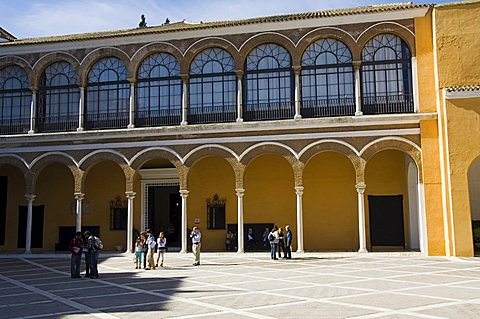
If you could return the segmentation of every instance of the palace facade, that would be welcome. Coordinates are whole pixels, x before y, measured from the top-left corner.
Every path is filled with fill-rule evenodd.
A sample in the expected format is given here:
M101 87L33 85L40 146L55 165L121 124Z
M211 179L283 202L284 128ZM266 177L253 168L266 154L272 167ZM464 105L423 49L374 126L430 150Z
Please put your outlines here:
M475 238L480 239L480 145L480 2L439 5L393 4L220 22L198 23L182 22L125 30L18 40L0 27L0 252L39 252L63 250L75 230L91 229L101 237L107 250L128 251L139 231L149 228L166 232L169 246L184 252L188 250L188 230L197 225L203 233L203 251L224 251L227 229L238 234L234 251L262 249L262 234L265 227L290 225L294 234L294 251L418 251L427 255L473 256ZM250 228L256 240L247 247L246 238Z

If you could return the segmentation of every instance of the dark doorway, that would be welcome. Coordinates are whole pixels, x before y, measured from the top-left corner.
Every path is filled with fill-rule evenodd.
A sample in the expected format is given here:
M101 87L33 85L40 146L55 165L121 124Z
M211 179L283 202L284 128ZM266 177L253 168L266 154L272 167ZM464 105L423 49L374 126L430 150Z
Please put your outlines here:
M403 195L385 196L378 196L368 195L369 208L370 236L371 246L386 246L405 247L404 227L403 204Z
M31 245L31 248L43 248L43 240L44 218L44 205L40 205L38 206L33 206L32 219ZM17 248L26 248L26 230L27 216L28 206L19 206L18 234L17 243Z
M273 227L273 223L256 223L254 224L244 224L244 250L248 252L249 251L265 251L270 250L270 246L269 242L263 240L262 236L266 228L268 228L270 232ZM237 224L227 224L227 231L230 230L236 235L238 234L237 231L238 229ZM252 236L254 240L249 243L248 240L248 235L250 228L252 231ZM237 248L237 243L235 243L235 251Z
M165 233L167 240L167 247L175 247L180 246L181 213L181 199L178 186L148 186L148 224L146 227L153 230L155 237L162 231Z

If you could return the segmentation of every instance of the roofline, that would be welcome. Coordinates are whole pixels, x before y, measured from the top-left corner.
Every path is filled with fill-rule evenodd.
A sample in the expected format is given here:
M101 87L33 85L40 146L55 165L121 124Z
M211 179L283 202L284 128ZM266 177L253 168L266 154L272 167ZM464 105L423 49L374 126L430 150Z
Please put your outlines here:
M0 47L34 45L38 44L55 43L75 42L111 38L117 38L156 34L175 33L208 29L217 29L250 25L259 24L277 23L302 20L307 20L331 18L347 16L377 14L381 13L410 11L418 9L425 9L424 15L433 6L429 4L414 4L410 2L406 3L366 6L344 9L340 9L284 15L279 15L246 19L226 21L200 23L190 24L178 29L178 24L172 23L168 25L155 26L151 27L98 32L90 33L85 33L45 37L18 39L10 42L0 43Z
M6 40L13 41L18 39L13 35L4 29L5 28L0 27L0 36L4 36L1 38L8 39Z
M440 4L437 4L433 7L441 9L447 7L460 6L472 4L480 4L480 0L466 0L462 1L452 2Z

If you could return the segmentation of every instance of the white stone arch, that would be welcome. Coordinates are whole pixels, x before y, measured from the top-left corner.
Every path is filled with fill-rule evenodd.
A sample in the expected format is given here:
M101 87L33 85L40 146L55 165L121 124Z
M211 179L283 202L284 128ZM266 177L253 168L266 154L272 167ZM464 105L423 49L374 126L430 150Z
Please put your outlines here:
M27 162L21 157L15 154L0 154L0 165L5 164L6 164L12 165L18 168L23 172L24 172L29 169L29 166ZM21 164L19 165L17 165L9 162L13 162ZM8 160L10 159L13 159L13 161ZM25 166L24 168L22 165L22 164Z
M173 150L169 148L163 147L151 147L142 150L135 154L128 162L129 165L131 166L134 161L142 155L151 151L160 150L169 153L175 157L176 157L183 165L184 161L178 153Z
M105 150L97 150L90 153L86 155L78 162L78 166L80 167L86 161L90 158L96 155L104 153L107 154L112 154L120 158L124 161L126 165L129 165L129 161L128 160L124 155L119 152L115 150L111 150L107 149Z
M107 49L110 50L117 51L124 55L128 60L132 60L131 59L127 53L121 49L114 47L99 47L90 52L84 57L80 63L81 67L85 67L84 62L89 59L90 56L96 54L96 52ZM95 63L94 61L93 63ZM103 58L103 55L102 56Z
M240 50L235 44L228 40L224 38L220 37L207 37L198 40L193 43L184 51L183 56L186 56L191 49L193 47L197 45L198 43L210 40L219 40L227 43L237 50L238 53Z
M62 152L58 152L54 151L55 152L51 152L45 153L39 156L32 160L28 166L29 170L30 169L38 162L44 158L47 157L54 155L56 155L64 157L72 161L73 165L74 163L75 165L78 169L80 165L77 162L72 156L66 153Z
M282 143L276 142L262 142L253 145L249 147L239 155L239 161L240 161L249 153L255 149L264 146L276 146L282 148L286 150L298 160L299 159L299 155L289 146Z
M188 152L183 158L182 161L184 163L191 157L198 152L204 149L211 148L216 148L225 151L233 156L238 161L240 161L240 158L234 151L227 147L223 145L217 144L206 144L197 147Z
M311 34L319 31L326 30L334 30L342 33L346 35L352 39L352 41L357 42L357 39L356 39L348 32L347 31L340 28L334 27L320 27L310 31L305 34L299 39L295 45L296 46L298 46L300 42Z
M404 29L410 33L411 33L412 36L415 37L415 35L411 30L404 26L396 22L390 21L385 21L383 22L379 22L370 26L364 30L359 34L355 40L355 42L358 42L358 38L359 39L367 32L371 29L376 27L380 25L391 24L392 24L403 29Z
M50 52L46 54L41 56L35 63L32 67L32 69L35 69L37 65L43 61L45 59L52 55L59 54L61 54L69 57L74 60L80 65L80 61L74 56L64 51L53 51L55 52ZM60 58L59 60L61 60Z
M342 140L330 139L324 139L326 140L322 140L311 143L304 147L298 154L299 158L307 151L313 147L320 144L330 143L334 143L342 145L352 150L356 155L360 155L360 152L356 150L357 149L350 144L349 143Z
M184 53L176 46L172 44L167 42L160 41L158 42L153 42L146 44L141 47L137 49L130 59L130 60L134 60L139 52L144 49L150 47L148 46L163 45L171 47L176 50L180 54L184 57Z
M240 52L244 46L251 41L256 38L261 36L270 35L276 35L286 39L289 42L294 46L292 47L296 47L296 44L288 37L287 36L277 32L262 32L254 35L245 40L242 44L238 49ZM292 54L291 51L290 54Z

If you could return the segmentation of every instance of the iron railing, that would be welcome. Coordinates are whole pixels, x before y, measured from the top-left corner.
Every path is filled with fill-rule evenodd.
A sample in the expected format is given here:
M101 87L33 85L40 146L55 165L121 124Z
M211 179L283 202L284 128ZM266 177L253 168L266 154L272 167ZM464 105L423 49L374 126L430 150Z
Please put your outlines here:
M61 116L57 115L53 116L38 118L36 124L36 128L38 132L56 132L69 131L73 131L77 129L79 125L79 119L78 115L73 115Z
M0 134L19 134L26 133L29 131L30 127L30 117L22 117L20 118L1 119L0 122Z
M316 100L302 101L301 106L301 113L302 117L307 118L325 117L342 116L350 116L355 114L356 107L355 104L355 98L336 98Z
M187 115L187 122L190 124L220 123L228 122L232 122L236 120L237 116L237 105L218 105L220 106L196 107L189 107Z
M181 122L181 109L172 109L170 110L158 110L136 111L135 114L135 127L145 127L164 126L179 125Z
M127 128L129 121L129 112L119 112L115 113L103 113L85 114L85 129L108 129L123 128Z
M293 119L295 113L293 101L289 101L285 102L273 102L269 103L247 104L244 110L243 114L243 118L245 121L268 120Z
M405 94L403 95L370 96L363 97L362 102L362 110L363 114L381 114L404 113L414 113L414 106L413 95L409 94Z

